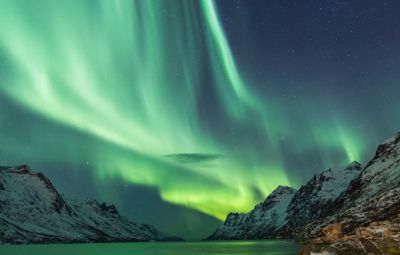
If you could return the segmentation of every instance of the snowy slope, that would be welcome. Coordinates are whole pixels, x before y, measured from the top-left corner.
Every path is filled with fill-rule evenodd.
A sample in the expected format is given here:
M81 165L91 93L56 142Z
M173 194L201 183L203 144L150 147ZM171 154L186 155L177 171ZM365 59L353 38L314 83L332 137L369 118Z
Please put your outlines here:
M400 133L397 134L380 145L379 145L374 157L367 165L362 172L349 186L345 193L338 199L336 212L331 218L335 217L340 218L344 225L344 228L349 230L358 225L368 225L371 221L386 220L393 220L399 218L400 212Z
M224 225L219 228L211 235L206 239L211 240L223 240L246 239L258 239L273 235L278 230L285 224L286 209L292 198L296 190L292 188L283 186L279 186L269 195L265 201L257 205L253 210L248 213L230 213L227 217Z
M214 240L241 239L280 238L297 238L302 234L305 225L319 219L324 213L346 189L351 181L361 174L362 166L357 162L353 162L347 166L339 168L329 169L313 176L313 178L304 185L297 191L291 188L279 186L264 202L257 205L254 210L246 214L230 213L227 218L223 226L217 229L208 239Z
M115 207L92 200L82 202L70 200L66 201L57 191L49 180L41 173L33 173L28 166L19 166L17 167L0 167L0 243L18 243L91 242L140 241L177 239L175 237L169 236L158 231L150 225L139 225L120 215Z
M310 239L321 236L321 229L329 224L338 222L342 224L344 233L348 233L356 227L368 225L372 222L383 221L400 221L400 133L397 134L379 145L374 157L363 170L359 163L354 162L344 168L329 169L321 173L317 174L296 192L290 188L281 193L280 187L269 196L264 203L257 205L255 209L247 214L230 213L223 226L218 229L208 239L243 239L276 238Z
M334 201L326 206L324 212L317 217L314 221L307 224L306 222L290 235L284 235L285 237L302 238L314 238L321 235L321 229L331 223L340 222L345 233L352 231L355 227L366 226L375 221L394 221L399 220L400 216L400 132L383 143L379 145L374 157L366 166L357 177L352 180L344 192Z
M295 236L297 231L302 231L304 225L312 222L318 219L324 214L326 209L330 207L334 202L347 188L351 181L360 175L362 168L358 162L353 162L347 166L339 168L329 169L313 176L312 179L302 186L294 196L288 207L287 214L287 224L283 227L284 236L288 237Z

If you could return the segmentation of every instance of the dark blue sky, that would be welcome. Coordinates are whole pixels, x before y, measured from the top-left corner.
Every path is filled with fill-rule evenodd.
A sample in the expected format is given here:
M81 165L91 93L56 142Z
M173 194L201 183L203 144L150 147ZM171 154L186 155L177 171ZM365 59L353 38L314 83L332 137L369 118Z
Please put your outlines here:
M345 165L356 159L364 164L372 157L378 144L399 130L400 60L400 1L364 0L360 1L216 0L168 0L96 1L86 0L66 1L40 0L30 2L0 0L0 137L3 144L0 148L0 165L29 164L35 170L45 172L61 192L76 198L92 197L116 204L120 211L140 222L152 223L161 229L191 239L200 239L213 231L230 211L247 211L264 198L278 185L289 185L297 188L314 174L330 167Z

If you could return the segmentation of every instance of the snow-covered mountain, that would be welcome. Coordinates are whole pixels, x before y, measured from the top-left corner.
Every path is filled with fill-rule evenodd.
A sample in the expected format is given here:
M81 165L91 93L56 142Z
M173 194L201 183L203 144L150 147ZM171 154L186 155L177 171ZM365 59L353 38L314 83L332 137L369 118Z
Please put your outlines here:
M400 133L397 134L380 145L379 145L374 157L366 166L362 171L360 175L353 180L348 187L328 210L327 214L318 221L306 226L306 231L310 232L311 237L319 236L319 230L324 226L334 222L339 222L343 225L343 229L345 233L359 226L366 226L372 222L377 221L397 221L400 217Z
M211 240L224 240L247 239L252 239L265 237L274 233L282 227L285 223L286 210L288 205L296 191L296 190L290 187L283 186L279 186L268 196L264 202L258 204L253 210L248 213L229 213L223 226L219 228L211 235L206 239Z
M350 182L360 175L362 168L360 163L356 162L353 162L347 166L338 168L333 168L326 170L319 174L314 175L306 184L302 186L294 196L287 209L287 222L281 231L285 237L297 237L297 232L302 232L305 225L317 220L326 213L326 211L347 188Z
M277 238L310 239L320 236L322 228L333 223L341 223L345 234L351 232L355 227L366 226L372 222L383 221L400 221L400 132L383 143L378 148L374 157L363 169L359 163L354 162L344 168L330 169L315 175L295 193L288 195L289 201L285 201L286 205L282 207L287 209L275 210L273 214L271 209L265 209L265 215L278 214L273 217L257 217L260 205L267 203L272 193L264 203L257 205L253 211L247 214L229 214L223 226L218 229L208 239L244 239Z
M58 243L81 242L112 242L162 240L179 240L179 238L160 232L150 225L142 224L137 224L120 215L115 206L98 202L94 200L82 201L67 200L62 197L47 178L41 173L33 173L27 165L14 167L0 167L0 243Z

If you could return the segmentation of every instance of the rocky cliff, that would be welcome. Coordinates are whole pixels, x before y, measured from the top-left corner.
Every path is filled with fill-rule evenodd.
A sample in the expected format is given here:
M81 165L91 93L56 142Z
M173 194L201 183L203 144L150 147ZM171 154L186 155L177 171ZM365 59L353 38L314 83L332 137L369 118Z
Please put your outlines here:
M151 225L137 224L119 214L115 206L97 202L96 200L81 201L65 200L58 192L49 180L41 173L33 173L27 165L14 167L0 167L0 243L60 243L83 242L112 242L145 241L153 240L157 241L170 240L178 240L179 238L160 232Z
M312 238L319 236L323 227L334 222L340 222L343 226L343 232L346 233L359 226L366 226L375 221L390 221L395 220L399 217L400 211L400 132L383 143L379 145L374 157L368 162L366 166L356 178L352 180L346 190L326 209L324 214L310 224L304 224L303 229L295 237L299 238L303 237Z
M351 181L360 175L362 168L361 164L357 162L351 162L348 166L337 168L331 168L313 176L306 184L302 186L294 196L287 209L287 222L280 232L280 236L287 238L302 238L309 233L304 233L304 226L321 219L328 213L331 207L335 205L336 201L339 197L347 188Z
M340 224L344 235L359 227L365 227L373 222L388 221L398 222L400 213L400 133L380 144L374 156L363 169L356 161L345 167L327 170L315 175L296 192L292 189L284 198L279 210L275 210L274 207L266 207L265 214L261 214L262 204L268 203L269 198L263 203L257 205L255 209L247 214L229 214L223 226L216 230L208 239L245 239L282 238L310 240L322 236L322 229L328 225L335 223ZM256 215L276 215L273 217L256 217Z

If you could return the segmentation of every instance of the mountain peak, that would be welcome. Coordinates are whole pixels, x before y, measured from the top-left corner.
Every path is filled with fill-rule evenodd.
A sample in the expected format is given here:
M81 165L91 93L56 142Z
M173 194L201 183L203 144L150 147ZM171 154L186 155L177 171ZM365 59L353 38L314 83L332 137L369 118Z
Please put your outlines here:
M352 161L349 165L347 165L345 169L352 169L357 168L355 169L360 168L361 168L361 163L360 163L356 161Z
M271 196L275 196L287 194L294 194L297 190L291 187L287 186L280 185L267 197Z
M296 190L290 187L280 185L268 196L266 200L256 205L255 208L248 213L229 213L223 225L207 238L209 240L250 239L258 237L266 237L271 236L285 224L286 212L287 207L295 194Z
M400 153L400 132L398 132L392 137L386 140L381 144L379 145L377 149L374 157L368 164L366 168L373 164L374 162L379 161L385 161L390 158L395 157L397 157Z
M340 195L344 191L345 191L351 181L363 171L360 163L354 161L348 165L343 167L331 168L313 176L314 177L304 185L303 184L297 193L294 196L288 207L288 222L286 227L285 225L285 231L290 231L290 229L304 224L308 224L325 213L325 209L329 207Z
M362 169L362 164L356 161L353 161L347 165L339 167L330 168L318 174L315 174L312 180L320 182L330 181L332 178L336 178L339 177L344 174L353 174L356 172L360 172Z
M279 185L278 185L276 189L275 190L275 191L279 190L290 191L295 191L295 189L289 186Z
M363 168L361 164L362 163L360 163L356 161L353 161L346 166L337 169L334 171L341 173L339 172L344 172L344 174L352 174L361 172L362 168Z
M271 206L272 204L277 202L283 199L285 199L285 197L294 195L295 194L297 190L293 188L292 187L279 185L270 195L268 195L266 199L255 207L256 208L267 208Z
M384 141L381 145L384 144L399 143L400 143L400 132L397 132L395 135Z
M213 240L274 238L305 239L320 235L322 228L334 222L340 222L343 226L343 233L347 234L356 227L368 224L373 221L392 220L399 221L400 181L400 132L388 139L378 147L375 157L364 167L358 162L354 161L345 166L330 168L313 176L308 182L301 186L297 192L292 188L284 186L278 186L267 198L264 202L260 203L250 212L246 214L233 213L228 215L229 221L223 226L217 229L208 239Z
M110 213L115 215L119 215L119 213L115 205L109 205L105 202L99 202L95 199L90 199L86 201L83 203L93 208L93 210L105 213Z
M13 166L0 166L0 171L15 173L20 174L25 174L32 173L32 172L29 166L24 164L25 165Z
M25 165L12 167L0 167L0 213L2 220L0 227L0 243L59 243L82 242L107 242L163 240L177 240L178 238L163 233L148 225L139 225L120 215L116 207L104 202L100 203L95 200L90 200L86 202L75 202L71 200L65 201L45 175L39 172L33 172Z

